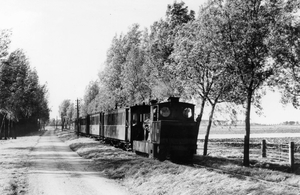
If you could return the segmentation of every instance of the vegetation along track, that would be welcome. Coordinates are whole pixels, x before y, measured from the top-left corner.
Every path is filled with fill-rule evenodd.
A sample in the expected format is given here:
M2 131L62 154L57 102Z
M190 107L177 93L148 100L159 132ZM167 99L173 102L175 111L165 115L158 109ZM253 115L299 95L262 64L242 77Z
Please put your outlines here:
M221 174L225 174L238 178L250 180L264 183L268 185L274 185L274 184L282 186L288 188L292 188L299 191L300 193L300 188L297 186L293 186L293 185L278 183L280 182L270 181L266 180L243 174L237 173L232 171L224 170L219 168L215 168L208 166L206 166L198 164L197 163L195 160L192 165L191 163L190 166L192 167L199 168L203 168L209 171L213 171Z

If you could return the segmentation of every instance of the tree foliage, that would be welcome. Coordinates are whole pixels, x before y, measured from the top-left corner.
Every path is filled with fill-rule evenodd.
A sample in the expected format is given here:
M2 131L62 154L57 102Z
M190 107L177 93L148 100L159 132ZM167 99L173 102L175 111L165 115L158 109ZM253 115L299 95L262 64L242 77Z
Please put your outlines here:
M2 109L8 110L13 113L13 117L17 120L23 118L28 118L33 116L47 120L49 112L47 97L47 90L45 85L40 85L36 71L30 69L29 63L27 58L22 50L16 50L10 54L7 60L5 61L0 73L0 78L1 80L0 85L1 97L1 101L0 105Z
M142 31L139 30L139 25L134 24L125 35L117 36L113 39L111 47L108 51L105 70L100 76L100 81L102 82L106 89L110 91L112 95L115 99L115 104L120 106L133 105L138 102L145 101L149 96L150 90L146 80L145 74L147 74L144 70L145 54L142 43Z
M11 41L8 40L4 41L0 40L0 49L1 57L7 56L4 58L2 58L2 63L0 69L0 108L1 114L5 115L6 119L13 120L18 125L31 123L29 126L33 128L27 130L33 130L38 128L38 122L46 122L49 118L49 111L47 95L48 93L46 85L41 85L36 71L30 68L29 61L25 54L23 50L19 49L7 54L7 50L8 46L3 46L2 44L7 44ZM24 127L18 129L18 131L26 131L26 127L22 126Z
M93 113L97 111L97 109L96 105L92 104L94 103L97 96L99 92L99 85L97 81L90 81L89 85L86 88L86 89L82 105L81 106L81 113L82 115L86 115L88 113Z
M181 85L178 85L178 79L170 74L169 70L167 66L172 63L171 55L174 50L174 43L177 32L181 29L184 24L195 19L195 12L192 10L189 12L187 7L183 1L179 3L175 2L171 5L168 5L165 20L161 19L162 20L157 21L151 26L148 44L148 54L149 64L152 68L153 73L152 76L155 77L156 82L156 86L167 89L161 94L157 94L157 96L167 96L182 95L182 90Z
M168 5L165 17L153 23L148 30L141 31L138 24L131 25L127 33L115 36L108 51L104 70L99 75L99 82L88 85L84 100L85 113L111 109L117 106L128 106L155 98L159 100L165 99L169 96L180 96L189 99L201 99L201 109L208 102L211 106L210 122L212 121L216 104L222 102L241 104L245 107L245 137L244 164L249 166L250 113L253 105L260 107L260 98L264 95L262 91L266 86L279 87L283 93L283 102L292 102L295 106L299 105L300 84L299 49L300 28L297 16L299 8L299 0L210 0L201 9L197 18L194 11L189 11L184 2ZM208 137L210 127L208 125L207 132ZM199 114L201 119L203 109Z
M59 107L59 116L61 117L62 125L62 129L64 129L65 125L66 122L70 119L68 115L68 111L70 106L71 106L71 101L70 99L66 99L62 101Z
M7 30L1 30L0 28L0 60L6 57L9 53L8 51L11 40L10 39L12 32L11 34L11 30L5 29ZM1 62L0 65L1 67Z
M277 29L273 31L273 39L269 41L271 46L272 52L272 57L278 67L276 68L274 76L270 82L270 84L278 87L282 93L282 101L284 104L288 103L292 103L294 107L299 108L300 104L300 67L299 63L300 55L300 23L298 14L298 10L300 5L300 1L289 1L283 5L283 9L277 11L282 15L277 21L279 24Z
M210 103L211 109L204 143L204 156L207 152L207 148L208 138L216 105L222 102L238 102L242 101L233 94L236 79L227 68L230 63L227 57L226 51L222 50L222 44L221 32L223 28L219 19L220 9L216 7L211 6L200 9L199 16L196 20L193 20L186 24L178 31L174 44L174 50L171 56L173 61L170 65L169 63L170 74L180 79L180 84L184 89L186 94L191 97L195 97L201 99L201 108L198 117L198 128L199 128L206 102Z
M258 99L254 96L258 89L266 83L278 68L277 60L272 60L272 52L278 50L273 47L282 47L283 37L273 35L288 27L285 25L292 22L292 17L288 17L294 10L294 6L297 4L291 4L292 1L274 0L270 1L254 0L249 1L235 0L228 0L226 1L220 1L216 4L223 9L219 16L222 17L223 26L226 27L222 33L223 46L224 51L229 51L228 54L231 64L228 68L232 70L232 74L236 75L240 82L236 87L236 93L243 93L240 95L245 97L246 113L245 119L246 127L244 158L244 165L249 166L249 150L250 128L250 118L251 104ZM274 43L275 39L281 41Z

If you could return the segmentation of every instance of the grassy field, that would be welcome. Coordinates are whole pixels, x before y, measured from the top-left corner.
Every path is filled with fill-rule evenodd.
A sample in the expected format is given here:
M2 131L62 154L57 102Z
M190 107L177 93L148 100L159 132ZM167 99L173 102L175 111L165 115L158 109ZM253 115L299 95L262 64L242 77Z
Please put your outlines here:
M268 133L300 133L300 125L251 125L251 134ZM213 125L211 128L210 133L213 134L245 134L245 126L243 125L229 126L224 126L218 125L220 126ZM199 131L200 134L205 134L206 130L206 125L201 125Z
M153 195L170 194L175 195L188 194L202 194L206 195L221 194L251 194L264 195L300 194L300 169L296 170L292 173L285 167L278 169L274 169L273 165L257 162L251 162L251 167L243 167L241 158L234 155L229 158L220 156L206 156L196 155L194 161L189 164L176 164L167 160L163 162L156 160L138 156L131 152L127 152L99 142L91 139L82 137L78 139L75 135L67 131L58 131L57 135L63 140L75 151L81 156L93 160L94 168L101 172L109 178L117 180L122 185L126 187L132 194Z

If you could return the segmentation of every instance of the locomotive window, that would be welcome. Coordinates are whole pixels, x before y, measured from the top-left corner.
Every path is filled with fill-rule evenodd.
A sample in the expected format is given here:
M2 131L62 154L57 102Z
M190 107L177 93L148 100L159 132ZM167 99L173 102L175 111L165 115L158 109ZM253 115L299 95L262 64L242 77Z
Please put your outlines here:
M190 108L185 108L183 111L183 116L186 118L191 118L192 116L192 109Z
M144 120L144 121L148 119L150 119L150 113L146 113L148 114L143 114L144 118L143 116Z
M137 115L135 112L132 116L132 124L134 127L137 123L138 119L137 120Z
M156 121L157 119L157 109L156 105L153 109L153 120Z
M144 118L143 120L143 114L140 114L140 122L143 122Z
M167 107L162 107L160 110L160 114L164 117L169 117L171 112L170 113L170 109Z

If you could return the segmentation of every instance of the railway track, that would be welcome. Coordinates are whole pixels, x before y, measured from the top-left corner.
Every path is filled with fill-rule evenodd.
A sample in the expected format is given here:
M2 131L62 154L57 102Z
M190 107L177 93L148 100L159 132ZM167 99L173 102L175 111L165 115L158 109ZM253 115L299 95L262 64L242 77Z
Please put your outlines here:
M231 176L234 177L252 181L255 181L266 184L267 185L279 185L283 187L295 190L300 194L300 190L299 186L289 185L290 184L285 184L278 182L274 181L270 181L247 175L226 170L218 168L216 168L199 164L198 162L197 164L197 160L194 160L194 163L187 165L196 168L201 168L205 169L209 171L213 171L222 174L226 174ZM75 134L75 131L71 131L74 132Z

